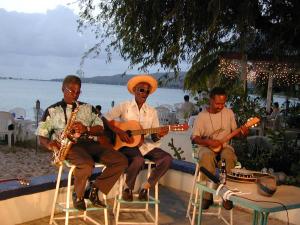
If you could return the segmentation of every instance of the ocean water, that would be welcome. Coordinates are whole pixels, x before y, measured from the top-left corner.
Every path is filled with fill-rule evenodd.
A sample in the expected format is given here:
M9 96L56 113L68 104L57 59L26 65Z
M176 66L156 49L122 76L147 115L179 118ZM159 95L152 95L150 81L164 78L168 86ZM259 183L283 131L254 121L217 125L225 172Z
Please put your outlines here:
M36 100L40 100L41 108L44 109L50 105L62 99L61 82L24 80L6 80L0 79L0 111L8 111L16 107L20 107L26 109L26 119L34 119L34 111ZM103 114L110 109L112 100L117 104L122 101L130 99L133 97L127 90L127 86L111 85L97 84L83 83L81 88L82 92L79 98L80 101L87 102L94 105L101 105ZM149 96L147 102L151 105L155 107L162 104L168 104L172 105L176 103L183 102L184 90L174 89L159 88L156 92Z

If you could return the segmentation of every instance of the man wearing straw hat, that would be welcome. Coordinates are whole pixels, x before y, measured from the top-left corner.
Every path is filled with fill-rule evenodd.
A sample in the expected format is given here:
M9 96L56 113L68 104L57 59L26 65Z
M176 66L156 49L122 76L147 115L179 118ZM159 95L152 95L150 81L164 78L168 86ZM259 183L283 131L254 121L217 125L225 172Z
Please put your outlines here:
M159 140L168 133L168 130L159 130L159 132L144 137L143 141L137 146L132 147L124 146L118 150L128 157L129 165L122 197L127 201L132 201L133 197L132 193L138 173L143 167L145 158L155 162L156 166L145 183L141 186L138 198L145 201L148 200L148 189L155 186L159 179L166 173L170 166L172 161L172 156L168 153L159 148L160 144ZM123 102L112 108L105 116L109 123L112 130L119 136L122 141L129 143L130 141L130 135L124 131L113 125L113 121L117 119L124 121L138 121L143 129L154 128L159 127L159 121L157 113L155 109L146 103L147 97L157 90L157 81L153 76L145 74L132 77L128 82L127 87L129 92L134 95L134 99Z

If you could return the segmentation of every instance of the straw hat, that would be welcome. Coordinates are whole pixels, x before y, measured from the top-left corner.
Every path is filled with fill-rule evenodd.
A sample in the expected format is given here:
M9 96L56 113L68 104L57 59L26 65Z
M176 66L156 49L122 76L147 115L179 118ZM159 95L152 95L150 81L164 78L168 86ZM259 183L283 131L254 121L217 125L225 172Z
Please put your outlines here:
M134 92L133 90L136 85L140 83L148 83L151 87L150 94L152 94L157 89L158 85L157 81L153 76L146 74L140 74L142 75L137 75L133 77L128 81L127 85L128 91L132 94L134 94Z

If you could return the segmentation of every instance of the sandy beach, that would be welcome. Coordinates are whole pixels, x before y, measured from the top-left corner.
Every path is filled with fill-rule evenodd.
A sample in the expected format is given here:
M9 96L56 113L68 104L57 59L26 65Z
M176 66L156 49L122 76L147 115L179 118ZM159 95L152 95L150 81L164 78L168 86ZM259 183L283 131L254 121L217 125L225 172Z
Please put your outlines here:
M51 159L52 153L45 150L40 149L36 152L35 148L26 148L15 146L13 148L9 149L7 145L0 145L0 158L1 162L0 167L1 174L0 175L0 180L6 179L25 178L29 179L29 178L43 175L56 173L56 167L51 164Z

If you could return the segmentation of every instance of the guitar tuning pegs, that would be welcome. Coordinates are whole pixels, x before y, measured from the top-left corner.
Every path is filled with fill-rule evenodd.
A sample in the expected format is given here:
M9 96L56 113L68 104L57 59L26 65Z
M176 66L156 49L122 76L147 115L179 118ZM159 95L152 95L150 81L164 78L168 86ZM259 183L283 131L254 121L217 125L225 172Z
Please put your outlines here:
M21 179L20 178L19 183L24 186L29 186L29 181L25 179Z

